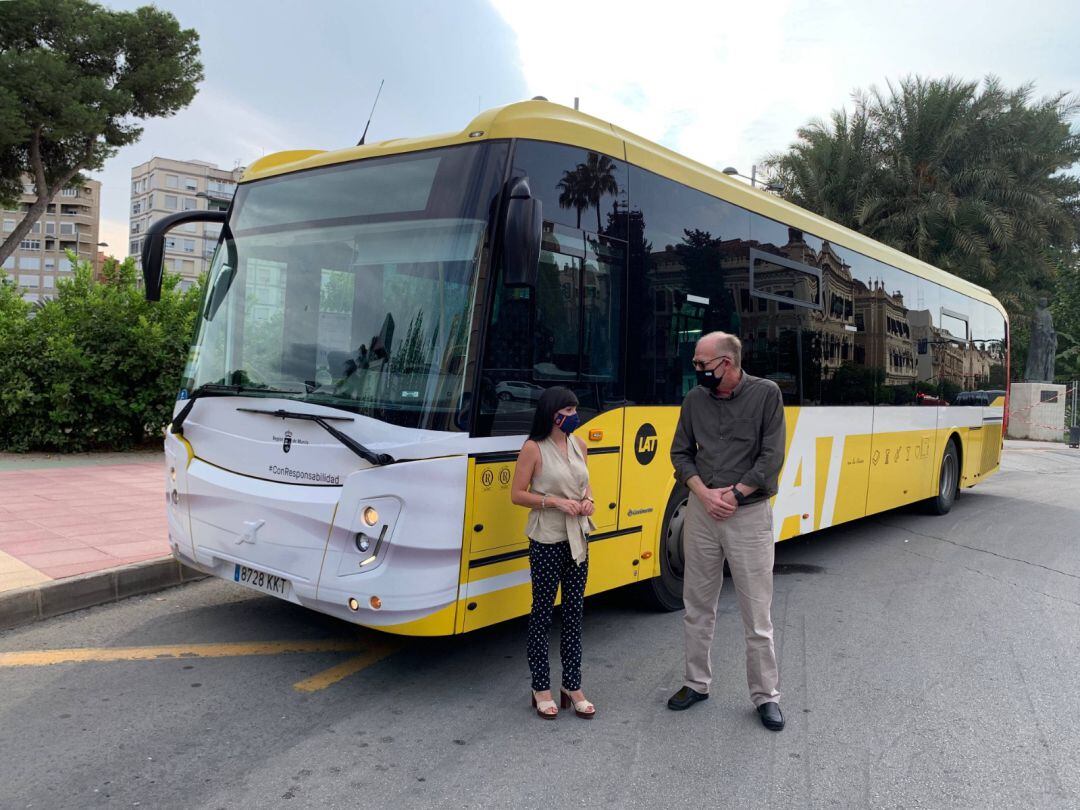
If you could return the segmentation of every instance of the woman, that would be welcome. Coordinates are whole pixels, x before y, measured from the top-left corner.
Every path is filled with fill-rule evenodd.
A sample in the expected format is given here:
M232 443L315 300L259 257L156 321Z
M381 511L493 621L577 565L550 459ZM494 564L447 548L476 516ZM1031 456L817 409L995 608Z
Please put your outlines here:
M540 718L554 719L559 711L551 696L548 654L548 635L556 592L562 584L562 622L560 646L562 668L561 707L573 706L578 717L593 718L596 709L581 692L581 625L584 593L588 570L587 535L595 528L590 518L595 510L586 466L587 450L583 441L571 435L581 421L576 411L579 402L573 392L563 386L547 389L539 398L530 433L519 454L510 497L515 504L530 507L527 530L533 601L529 623L527 654L532 675L532 704Z

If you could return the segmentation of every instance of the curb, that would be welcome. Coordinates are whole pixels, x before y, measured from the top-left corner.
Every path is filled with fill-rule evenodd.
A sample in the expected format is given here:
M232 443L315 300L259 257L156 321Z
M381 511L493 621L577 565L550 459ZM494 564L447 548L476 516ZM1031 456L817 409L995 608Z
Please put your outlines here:
M107 570L58 580L0 594L0 631L10 629L85 608L111 603L133 596L146 594L205 578L206 574L184 565L171 557L165 557Z

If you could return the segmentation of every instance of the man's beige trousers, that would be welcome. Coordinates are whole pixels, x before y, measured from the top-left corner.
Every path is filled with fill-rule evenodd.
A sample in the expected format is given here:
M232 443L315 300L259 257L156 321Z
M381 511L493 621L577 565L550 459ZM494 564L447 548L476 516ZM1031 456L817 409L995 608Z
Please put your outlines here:
M755 706L772 701L779 702L778 670L774 648L771 615L774 551L771 505L768 500L739 507L731 517L719 522L710 517L696 496L691 492L683 529L685 571L684 576L686 685L701 693L709 693L712 676L710 652L713 639L718 599L722 585L725 558L731 573L745 630L747 679L751 699Z

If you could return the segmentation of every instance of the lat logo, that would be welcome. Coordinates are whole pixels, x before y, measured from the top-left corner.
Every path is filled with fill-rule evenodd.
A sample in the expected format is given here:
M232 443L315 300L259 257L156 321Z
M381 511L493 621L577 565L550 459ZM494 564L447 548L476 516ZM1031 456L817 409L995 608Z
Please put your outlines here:
M244 521L245 531L239 535L236 544L241 544L248 543L254 545L256 542L256 535L260 528L266 524L264 520L259 519L254 521Z
M284 434L282 449L284 453L289 453L291 448L292 442L292 431L286 430Z
M634 443L634 450L637 461L642 465L648 465L653 459L656 453L658 446L658 440L655 428L649 423L643 423L639 428L636 435Z

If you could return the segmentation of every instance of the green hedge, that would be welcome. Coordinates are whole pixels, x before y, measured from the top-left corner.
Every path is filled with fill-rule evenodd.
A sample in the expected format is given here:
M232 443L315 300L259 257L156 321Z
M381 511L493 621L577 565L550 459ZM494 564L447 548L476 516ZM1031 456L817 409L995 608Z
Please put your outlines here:
M58 281L55 298L34 305L24 301L18 288L0 274L0 449L11 451L49 450L69 452L130 449L160 435L171 414L201 299L201 284L180 292L178 276L166 276L160 302L145 302L132 258L123 262L107 261L100 281L95 279L88 263L74 262L74 277Z

